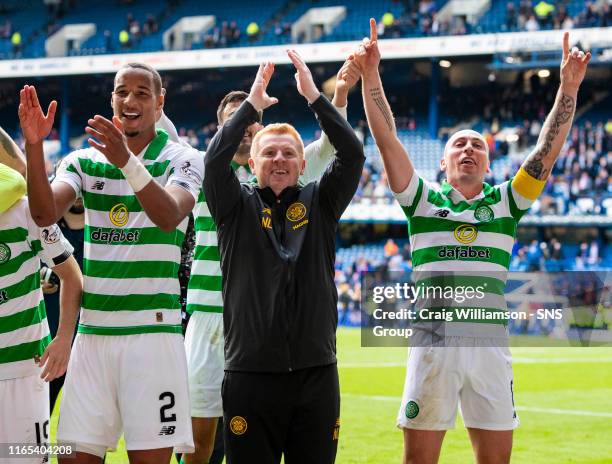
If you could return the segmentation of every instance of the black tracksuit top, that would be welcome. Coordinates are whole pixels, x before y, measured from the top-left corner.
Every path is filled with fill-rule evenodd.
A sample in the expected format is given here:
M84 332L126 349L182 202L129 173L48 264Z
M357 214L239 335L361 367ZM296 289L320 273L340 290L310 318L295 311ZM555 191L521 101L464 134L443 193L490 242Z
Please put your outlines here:
M310 106L336 150L336 156L319 181L307 185L286 188L277 198L271 189L238 182L230 164L247 127L258 119L258 113L246 100L217 133L209 145L205 159L204 193L212 216L216 222L223 280L222 290L224 305L225 369L231 371L264 372L287 372L336 363L337 293L334 281L335 235L340 217L357 189L365 160L362 146L351 127L323 95ZM292 259L283 251L289 235L302 232L302 246ZM294 206L310 191L311 203L304 208ZM299 219L304 210L308 212L307 223Z

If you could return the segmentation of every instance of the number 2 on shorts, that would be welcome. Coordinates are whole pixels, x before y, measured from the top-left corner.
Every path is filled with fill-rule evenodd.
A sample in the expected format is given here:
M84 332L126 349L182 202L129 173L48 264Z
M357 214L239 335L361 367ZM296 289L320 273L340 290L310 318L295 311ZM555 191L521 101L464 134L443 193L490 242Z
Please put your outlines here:
M160 394L159 399L160 401L164 401L165 399L169 399L169 403L162 405L160 409L160 420L162 423L167 422L176 422L176 414L172 413L167 415L168 410L172 409L175 405L175 395L171 392L164 392Z

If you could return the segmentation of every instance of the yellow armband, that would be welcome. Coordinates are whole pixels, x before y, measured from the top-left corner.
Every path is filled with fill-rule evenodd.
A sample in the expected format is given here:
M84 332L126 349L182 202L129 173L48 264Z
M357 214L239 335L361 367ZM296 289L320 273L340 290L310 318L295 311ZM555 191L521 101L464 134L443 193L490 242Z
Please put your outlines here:
M26 183L24 178L18 172L11 168L0 163L0 213L4 212L14 205L16 201L23 197L26 192Z
M546 184L546 180L539 180L530 175L522 166L512 180L512 186L515 191L523 197L530 200L535 200L542 192Z

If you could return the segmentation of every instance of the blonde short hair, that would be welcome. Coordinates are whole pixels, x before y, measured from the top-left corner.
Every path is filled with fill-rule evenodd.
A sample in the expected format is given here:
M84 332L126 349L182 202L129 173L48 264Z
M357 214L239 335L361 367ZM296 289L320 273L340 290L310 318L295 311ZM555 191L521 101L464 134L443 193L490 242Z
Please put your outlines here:
M271 134L278 135L290 135L297 142L298 148L298 152L302 157L304 154L304 145L300 135L296 129L292 125L285 123L274 123L266 126L256 134L251 145L250 156L253 157L258 154L260 139L265 135Z

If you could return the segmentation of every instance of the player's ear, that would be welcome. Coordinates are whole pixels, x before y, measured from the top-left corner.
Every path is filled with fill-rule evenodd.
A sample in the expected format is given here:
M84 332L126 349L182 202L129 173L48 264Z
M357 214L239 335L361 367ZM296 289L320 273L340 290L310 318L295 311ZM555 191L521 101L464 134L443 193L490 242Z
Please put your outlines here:
M165 89L162 88L162 90L161 94L157 96L156 102L156 106L155 110L156 122L161 116L161 114L164 106L165 98Z
M440 166L440 170L444 172L446 169L446 161L444 157L442 158L441 159L439 165Z
M254 161L252 157L249 157L248 162L250 168L253 173L255 173L255 165Z

